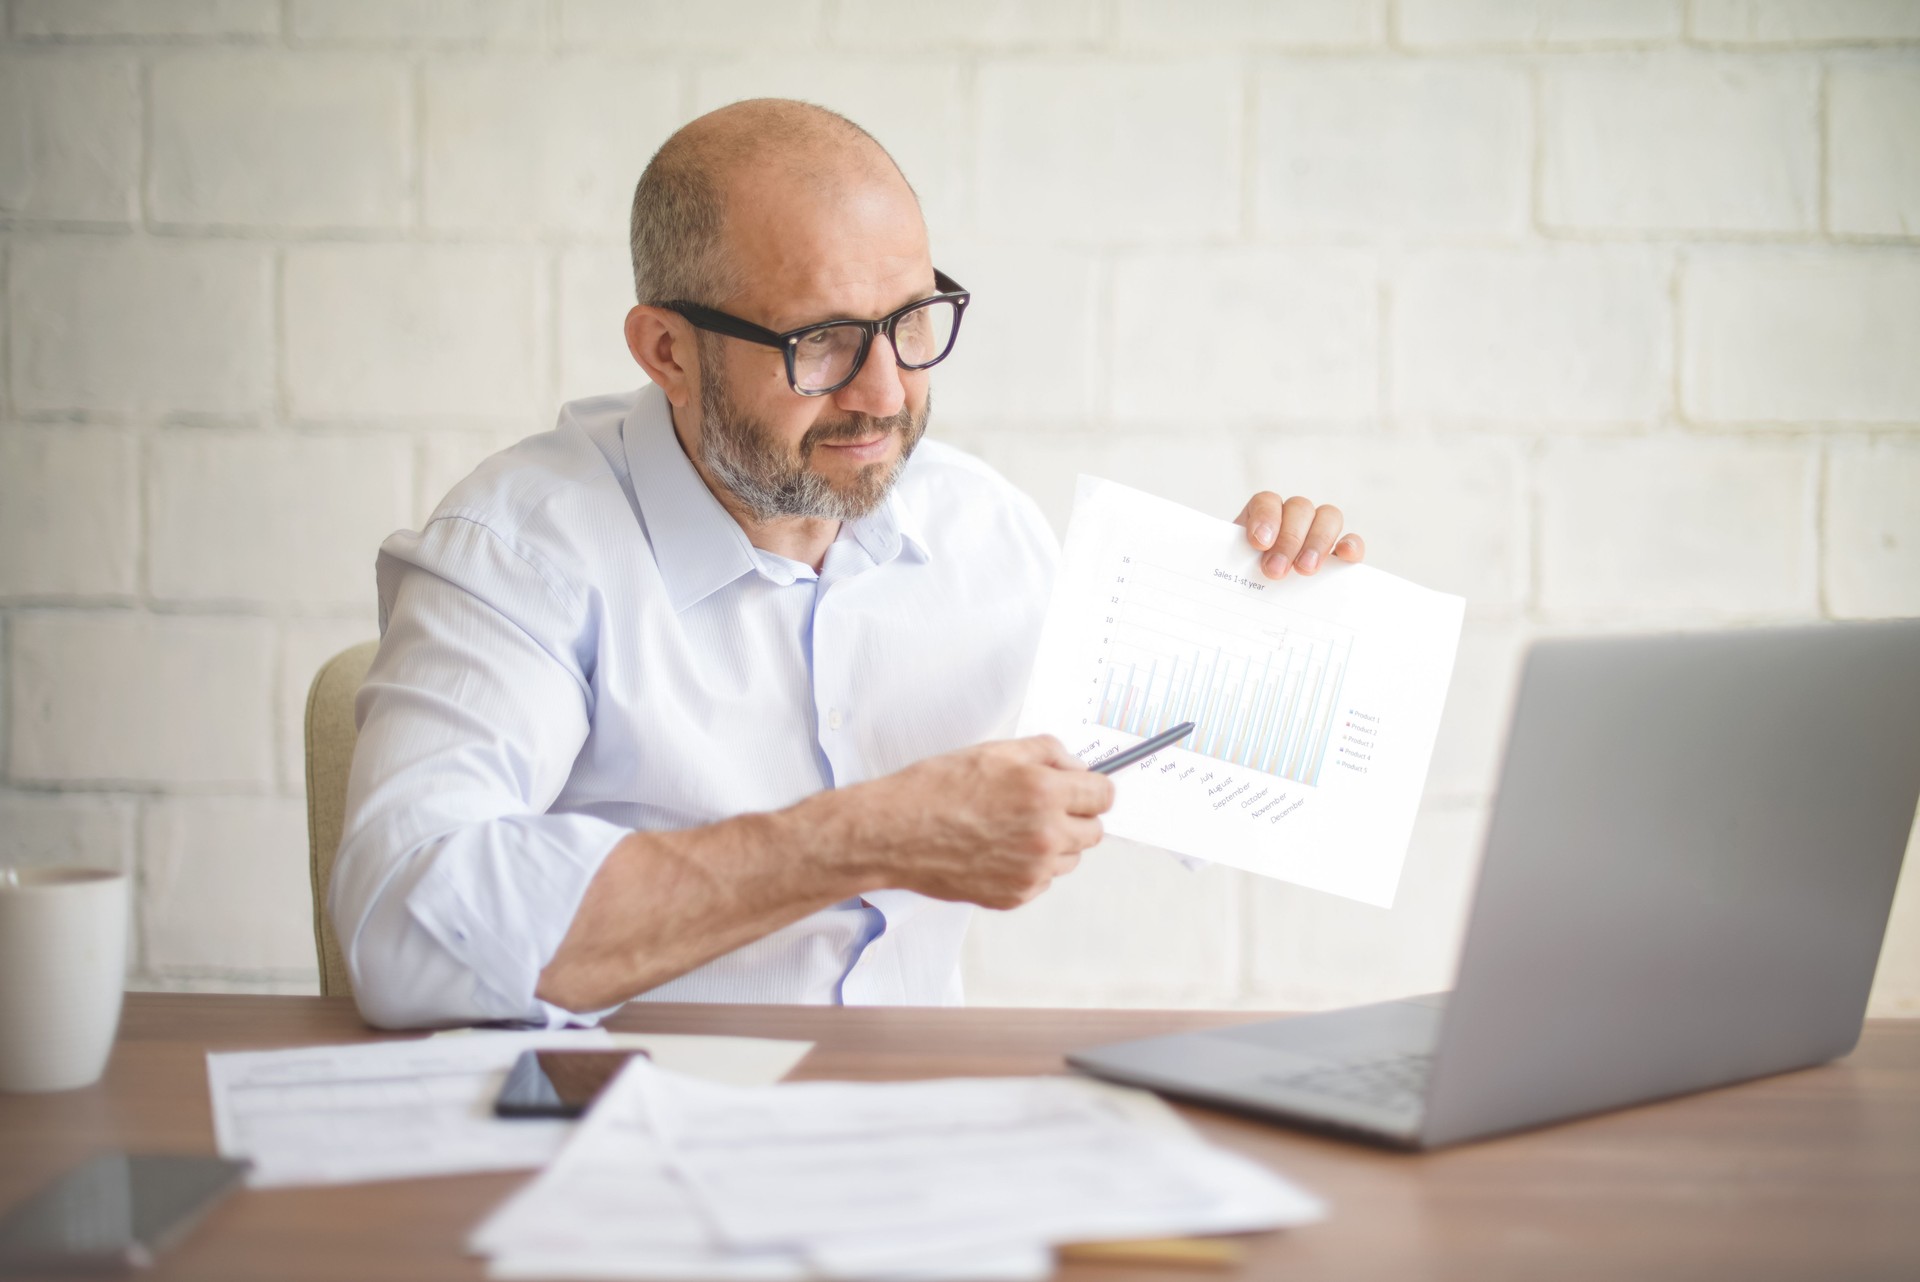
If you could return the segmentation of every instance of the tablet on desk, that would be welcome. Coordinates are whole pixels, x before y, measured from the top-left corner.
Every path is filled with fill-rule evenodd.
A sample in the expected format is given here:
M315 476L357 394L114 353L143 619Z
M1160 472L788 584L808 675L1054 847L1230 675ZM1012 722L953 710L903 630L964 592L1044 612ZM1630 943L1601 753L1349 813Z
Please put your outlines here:
M250 1164L213 1157L111 1153L92 1158L8 1211L0 1221L0 1274L107 1271L147 1266L241 1182Z

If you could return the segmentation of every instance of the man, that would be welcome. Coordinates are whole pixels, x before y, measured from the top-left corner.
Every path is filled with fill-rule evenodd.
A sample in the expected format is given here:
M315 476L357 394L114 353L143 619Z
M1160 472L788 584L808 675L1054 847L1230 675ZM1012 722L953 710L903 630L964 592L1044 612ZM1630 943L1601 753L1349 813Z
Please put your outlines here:
M629 999L914 1003L958 1001L958 955L971 904L1006 909L1034 898L1098 841L1113 787L1048 737L1004 742L1023 694L1058 550L1034 504L975 459L922 439L930 408L928 368L946 355L965 311L965 290L935 273L916 197L885 151L848 120L799 103L758 99L692 121L659 150L636 189L631 240L639 299L625 330L648 387L564 406L557 429L492 457L447 497L422 531L389 538L377 563L384 640L356 706L361 727L330 905L365 1018L391 1028L479 1021L590 1022ZM1261 493L1240 515L1272 576L1364 554L1335 509Z

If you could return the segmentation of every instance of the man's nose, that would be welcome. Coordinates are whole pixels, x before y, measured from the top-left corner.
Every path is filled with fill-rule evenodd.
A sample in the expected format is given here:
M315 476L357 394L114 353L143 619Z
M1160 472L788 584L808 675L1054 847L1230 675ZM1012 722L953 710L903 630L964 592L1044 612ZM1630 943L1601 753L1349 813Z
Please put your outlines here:
M846 411L864 413L880 419L888 418L898 413L906 404L906 394L892 345L884 334L876 334L862 366L854 378L834 395L835 405Z

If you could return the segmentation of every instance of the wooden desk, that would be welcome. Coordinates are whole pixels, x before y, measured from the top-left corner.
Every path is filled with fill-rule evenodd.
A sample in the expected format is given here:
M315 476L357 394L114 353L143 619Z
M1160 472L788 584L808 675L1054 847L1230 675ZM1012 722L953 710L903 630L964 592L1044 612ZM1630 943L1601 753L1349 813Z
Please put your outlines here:
M1558 1278L1920 1278L1920 1021L1875 1021L1855 1054L1835 1065L1433 1155L1396 1155L1193 1109L1187 1113L1212 1139L1271 1164L1332 1201L1333 1219L1317 1227L1255 1238L1242 1277L1291 1279ZM104 1082L81 1092L0 1098L0 1204L8 1203L104 1148L213 1152L203 1052L374 1039L340 999L139 994L129 996L118 1043ZM482 1266L460 1253L465 1233L525 1177L499 1174L324 1189L245 1191L223 1206L149 1276L202 1279L480 1279ZM775 1036L818 1042L795 1076L852 1080L1059 1072L1070 1047L1260 1017L1238 1013L860 1009L633 1005L609 1023L617 1029ZM1218 1278L1217 1273L1074 1264L1060 1270L1061 1279Z

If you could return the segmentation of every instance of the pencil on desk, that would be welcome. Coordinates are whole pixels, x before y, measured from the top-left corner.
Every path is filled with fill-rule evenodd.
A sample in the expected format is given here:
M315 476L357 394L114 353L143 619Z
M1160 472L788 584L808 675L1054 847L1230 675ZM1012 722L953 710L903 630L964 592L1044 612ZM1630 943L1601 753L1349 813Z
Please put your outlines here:
M1061 1246L1057 1253L1061 1262L1120 1263L1226 1268L1239 1264L1244 1259L1244 1247L1239 1241L1221 1238L1169 1238L1077 1243Z

